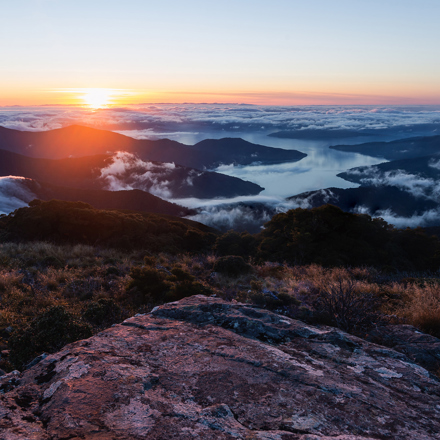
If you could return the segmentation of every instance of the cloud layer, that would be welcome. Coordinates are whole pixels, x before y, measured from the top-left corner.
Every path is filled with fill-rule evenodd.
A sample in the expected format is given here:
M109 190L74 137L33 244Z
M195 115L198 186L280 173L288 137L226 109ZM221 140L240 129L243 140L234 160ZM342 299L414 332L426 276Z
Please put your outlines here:
M138 138L149 138L168 137L176 139L186 134L196 134L201 131L218 130L272 132L282 130L380 130L399 127L409 130L419 128L435 134L436 129L440 134L440 127L430 125L440 124L440 106L398 106L394 107L380 106L376 107L368 106L263 106L228 104L146 104L119 108L105 109L94 111L77 107L18 107L0 108L0 125L13 129L36 131L47 130L73 124L82 124L116 131Z

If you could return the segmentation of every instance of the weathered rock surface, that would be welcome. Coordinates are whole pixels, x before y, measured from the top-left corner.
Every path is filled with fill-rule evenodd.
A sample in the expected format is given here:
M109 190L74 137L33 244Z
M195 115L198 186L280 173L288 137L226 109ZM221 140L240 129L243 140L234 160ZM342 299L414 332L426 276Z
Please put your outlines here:
M389 347L406 355L415 362L430 371L435 373L440 371L440 339L430 335L421 332L411 325L389 325L385 326L380 326L370 333L368 340Z
M221 439L290 440L361 440L376 439L423 440L440 438L440 381L401 353L360 339L329 327L315 327L263 310L237 303L228 303L219 299L197 296L159 307L149 314L134 317L91 338L67 346L57 354L48 356L22 374L12 373L0 380L4 392L0 400L0 440L34 439Z

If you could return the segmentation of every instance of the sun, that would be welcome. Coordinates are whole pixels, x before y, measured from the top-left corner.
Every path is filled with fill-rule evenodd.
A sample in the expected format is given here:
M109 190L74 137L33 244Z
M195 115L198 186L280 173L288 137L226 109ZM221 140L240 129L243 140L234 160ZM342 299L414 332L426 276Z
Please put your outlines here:
M112 93L112 89L104 89L94 88L92 89L85 89L82 98L85 104L92 109L96 109L108 107L111 103Z

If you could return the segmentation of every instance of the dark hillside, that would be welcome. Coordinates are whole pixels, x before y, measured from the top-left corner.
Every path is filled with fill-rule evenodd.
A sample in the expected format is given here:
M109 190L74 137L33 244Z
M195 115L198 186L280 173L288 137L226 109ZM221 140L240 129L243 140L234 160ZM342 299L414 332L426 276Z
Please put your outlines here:
M16 176L20 176L51 183L55 185L68 186L91 189L101 189L103 184L96 180L100 175L100 169L111 163L111 157L107 155L85 156L87 157L61 159L55 160L30 157L4 150L0 150L0 175L5 176L11 175Z
M293 264L305 264L316 263L325 266L370 266L404 270L438 270L440 263L440 242L437 237L430 237L418 229L398 230L381 219L374 219L364 214L351 214L331 205L327 205L307 210L298 208L275 216L266 224L264 230L256 237L259 243L257 256L262 260L285 262Z
M194 145L193 148L199 151L202 163L210 163L209 168L214 168L225 163L234 163L243 165L247 165L257 161L266 164L273 164L285 162L295 162L300 160L307 156L307 155L296 150L287 150L279 148L273 148L251 143L239 138L225 138L223 139L210 139L204 140ZM197 167L195 163L191 166ZM221 156L219 158L219 152L221 152Z
M253 235L231 231L218 238L215 248L220 255L238 255L251 258L261 262L267 261L297 265L319 264L325 267L351 267L368 266L393 271L437 271L440 265L440 240L436 237L425 234L422 229L412 229L398 230L380 218L374 219L368 215L347 213L335 206L329 204L311 209L303 209L299 208L275 215L266 225L260 233Z
M131 249L145 249L157 252L199 252L210 248L215 240L216 236L215 231L204 225L179 218L145 213L98 210L83 202L68 202L56 200L45 202L36 200L30 203L28 207L19 209L7 216L0 218L0 241L24 242L31 241L48 241L54 243L82 244Z
M75 188L62 187L32 180L27 178L23 183L37 198L46 201L54 199L74 202L79 201L85 202L97 209L142 211L160 214L166 214L178 217L192 215L195 211L179 205L169 202L144 191L138 190L117 191L91 190Z
M214 172L200 171L190 168L176 165L168 166L157 162L143 163L141 168L135 164L135 156L119 163L125 170L112 175L119 181L118 185L123 187L127 185L147 191L153 186L159 186L164 185L169 193L175 198L194 197L201 198L232 197L242 195L257 195L264 189L257 184ZM102 169L109 166L114 162L111 155L100 155L59 159L48 159L34 158L4 150L0 150L0 176L21 176L53 184L59 186L87 189L107 189L108 182L100 178Z
M189 252L216 251L218 255L238 255L247 259L263 262L267 261L297 265L319 264L325 267L352 267L367 266L393 271L437 271L440 266L440 241L437 237L428 235L421 229L398 230L381 219L374 219L364 214L351 214L331 205L310 209L296 209L276 215L266 224L263 231L254 235L231 232L221 235L216 231L199 223L175 217L134 211L98 210L85 203L52 200L48 202L32 201L29 208L21 208L9 215L0 218L0 242L48 241L59 244L84 244L131 249L145 249L156 252Z

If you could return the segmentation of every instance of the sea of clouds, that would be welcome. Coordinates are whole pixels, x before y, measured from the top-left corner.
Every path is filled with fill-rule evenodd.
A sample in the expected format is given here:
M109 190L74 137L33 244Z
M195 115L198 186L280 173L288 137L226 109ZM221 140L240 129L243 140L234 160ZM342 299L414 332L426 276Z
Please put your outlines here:
M53 129L74 124L80 124L117 131L136 138L150 138L166 137L176 139L185 134L193 134L212 130L276 132L286 130L381 130L396 127L422 126L432 124L440 124L440 106L376 106L260 106L240 104L146 104L125 107L93 110L76 107L49 106L37 107L0 107L0 126L21 130L39 131Z

